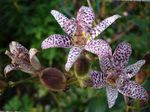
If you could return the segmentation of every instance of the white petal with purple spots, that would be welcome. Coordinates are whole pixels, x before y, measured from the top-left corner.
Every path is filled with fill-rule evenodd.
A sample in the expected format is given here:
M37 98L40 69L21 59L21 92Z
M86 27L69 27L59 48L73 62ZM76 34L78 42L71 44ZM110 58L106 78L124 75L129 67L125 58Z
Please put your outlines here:
M28 55L28 50L23 46L17 42L16 41L12 41L9 45L10 52L14 55L17 56L21 53L23 54Z
M76 47L72 47L70 50L67 60L67 62L65 66L66 71L69 71L72 66L76 60L77 60L80 55L81 51L82 53L83 48Z
M112 55L112 53L111 48L107 42L101 39L96 39L98 40L92 40L88 43L85 45L85 50L90 51L90 52L95 54L99 56L99 57L103 57Z
M130 56L132 52L132 49L130 44L125 42L123 42L119 44L115 50L113 56L113 63L116 68L124 68L125 66L128 62Z
M92 27L92 24L95 18L95 16L92 8L90 7L82 6L79 10L77 14L77 20L79 23L81 25L89 27Z
M76 24L74 20L70 19L69 19L65 16L59 12L55 10L52 10L51 13L60 25L63 30L70 36L74 36L73 35L76 29Z
M119 92L126 96L136 99L144 100L148 100L148 95L146 91L142 86L138 84L133 81L126 81L123 86L119 87L118 90Z
M141 67L145 64L145 60L140 60L136 62L136 63L126 67L124 70L125 71L125 75L129 78L131 78L137 74Z
M5 75L14 70L15 70L19 69L15 66L11 64L7 65L4 69L4 73Z
M69 37L64 35L63 35L56 34L52 35L47 38L42 42L41 47L43 49L45 49L55 47L60 47L67 48L72 46L71 41Z
M106 89L107 99L109 108L113 107L115 103L118 96L118 90L115 88L110 87L112 86L107 86Z
M96 27L92 28L94 29L91 29L90 33L92 38L94 39L96 37L101 33L107 28L116 20L122 16L119 15L114 15L105 19L97 25L96 26Z
M89 74L91 78L93 83L93 87L96 88L101 88L105 86L106 86L106 78L105 74L101 73L103 72L95 71L90 72Z

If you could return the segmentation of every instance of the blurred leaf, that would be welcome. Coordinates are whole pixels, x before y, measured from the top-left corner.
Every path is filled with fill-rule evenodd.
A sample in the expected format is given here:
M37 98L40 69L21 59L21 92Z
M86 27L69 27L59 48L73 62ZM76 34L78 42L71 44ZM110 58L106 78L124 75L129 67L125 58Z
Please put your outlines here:
M4 110L9 111L30 111L28 110L32 109L33 105L33 103L31 99L28 97L30 96L24 95L20 98L17 96L16 96L9 100L7 104L4 105Z

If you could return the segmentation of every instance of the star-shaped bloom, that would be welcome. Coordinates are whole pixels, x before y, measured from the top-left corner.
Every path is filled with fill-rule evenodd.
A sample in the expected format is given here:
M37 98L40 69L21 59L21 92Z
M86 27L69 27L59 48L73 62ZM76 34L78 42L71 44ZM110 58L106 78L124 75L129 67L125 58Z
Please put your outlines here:
M59 12L55 10L52 10L51 13L57 21L61 27L65 32L68 35L64 35L56 34L50 36L43 41L41 46L43 50L44 49L55 47L70 48L71 48L68 57L67 62L65 66L66 71L69 71L73 64L78 58L83 50L87 47L88 47L88 43L93 41L93 39L101 33L117 19L121 17L118 15L114 15L105 19L97 25L94 27L93 28L93 23L95 19L95 16L92 8L88 7L82 6L77 13L77 17L74 19L69 19ZM104 41L100 40L100 43L98 43L103 45ZM92 47L96 47L95 45Z
M29 51L23 46L17 42L16 41L12 41L9 45L9 47L10 51L6 50L5 54L9 56L10 57L12 61L11 60L11 64L7 65L4 70L4 74L6 74L14 70L20 70L27 73L31 73L31 74L35 72L36 70L40 70L41 69L41 65L38 59L35 55L37 52L38 51L34 48L31 48Z
M95 51L93 52L94 49L92 45L97 43L92 44L86 49L96 54L99 56L100 64L101 71L94 71L90 72L90 75L93 82L93 87L95 88L99 88L106 87L107 98L109 107L110 108L114 105L116 100L118 96L118 92L119 92L124 95L135 99L146 100L148 100L148 95L145 89L137 83L133 81L130 81L130 77L131 78L137 74L137 73L144 64L145 62L145 60L140 60L133 64L126 67L126 65L128 61L132 51L130 44L125 42L123 42L119 44L112 55L111 47L107 44L106 49L103 49L103 52L98 50L101 50L101 46L100 46L97 44L97 47Z

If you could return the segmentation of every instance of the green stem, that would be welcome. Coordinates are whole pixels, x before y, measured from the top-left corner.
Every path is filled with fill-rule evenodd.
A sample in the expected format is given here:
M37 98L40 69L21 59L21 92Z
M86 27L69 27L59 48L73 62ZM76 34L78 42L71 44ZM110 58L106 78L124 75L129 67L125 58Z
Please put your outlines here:
M74 84L78 82L77 78L76 80L71 81L67 84L70 85Z
M55 94L51 92L50 93L54 99L58 107L58 112L62 112L62 110L59 102Z
M28 77L30 78L26 78L26 79L15 82L10 81L8 84L9 87L13 87L19 84L27 82L32 80L33 79L37 78L35 77Z

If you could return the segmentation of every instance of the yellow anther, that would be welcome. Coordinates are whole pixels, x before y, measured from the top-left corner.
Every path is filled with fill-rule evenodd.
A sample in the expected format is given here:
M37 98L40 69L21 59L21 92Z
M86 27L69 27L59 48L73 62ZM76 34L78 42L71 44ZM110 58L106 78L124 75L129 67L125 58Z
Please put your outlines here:
M88 33L87 40L88 41L90 41L91 38L89 34Z
M85 38L86 34L83 30L82 34Z

